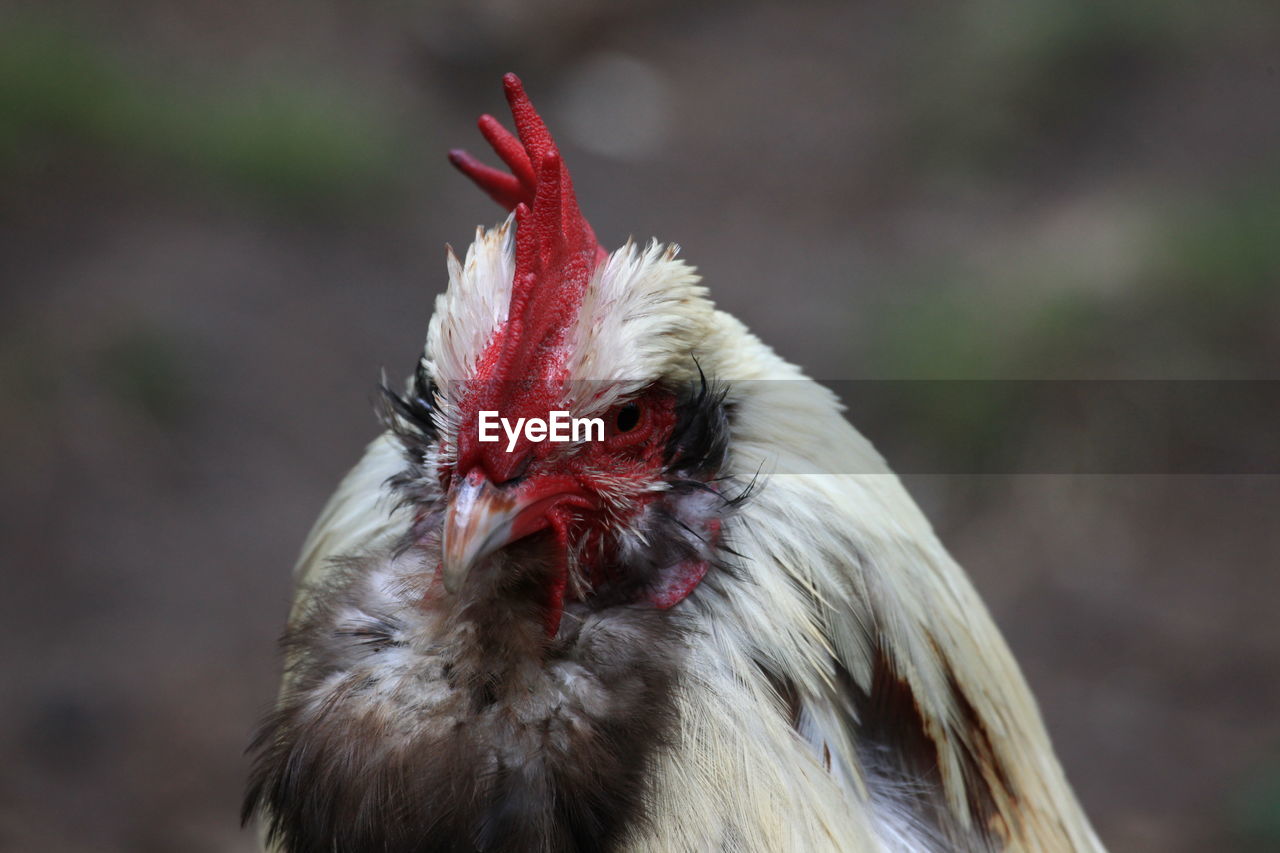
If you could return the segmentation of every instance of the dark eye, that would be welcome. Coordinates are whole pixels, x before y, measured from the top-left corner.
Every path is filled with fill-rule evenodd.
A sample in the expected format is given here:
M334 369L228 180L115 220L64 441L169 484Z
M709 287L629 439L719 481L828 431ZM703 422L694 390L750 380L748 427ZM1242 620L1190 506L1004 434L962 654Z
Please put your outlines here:
M640 407L635 403L628 403L621 408L618 412L616 422L616 430L620 433L625 433L630 431L638 425L640 418Z

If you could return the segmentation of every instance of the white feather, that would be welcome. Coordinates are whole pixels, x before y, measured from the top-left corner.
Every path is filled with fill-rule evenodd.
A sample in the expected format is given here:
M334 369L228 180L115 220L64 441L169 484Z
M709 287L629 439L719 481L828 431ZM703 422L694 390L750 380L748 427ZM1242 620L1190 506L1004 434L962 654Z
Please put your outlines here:
M915 792L880 790L858 758L835 682L837 663L865 690L872 676L874 641L890 651L895 671L907 681L939 750L939 769L955 819L968 821L960 752L973 747L947 679L958 682L988 734L1006 784L992 785L1008 849L1033 851L1102 849L1062 774L1035 705L1015 662L967 578L938 541L926 519L871 445L844 420L835 397L774 354L738 321L713 307L693 270L655 242L643 250L629 242L598 269L588 289L571 343L570 378L616 383L605 399L585 391L573 404L579 412L599 411L657 377L680 382L697 375L691 353L707 375L728 383L734 415L731 473L744 483L760 473L763 482L729 529L731 547L741 556L742 578L713 573L682 606L696 611L703 630L692 638L686 677L678 697L681 724L678 741L660 759L651 820L633 843L633 850L858 851L938 848L939 841L901 805ZM465 379L505 315L513 268L513 226L510 220L496 230L479 232L463 263L449 255L449 285L430 324L425 359L446 398L448 382ZM405 531L409 516L382 501L383 482L403 467L398 447L385 435L375 441L329 503L303 549L298 578L316 581L336 557L383 545ZM764 670L788 675L804 707L799 731L790 725Z

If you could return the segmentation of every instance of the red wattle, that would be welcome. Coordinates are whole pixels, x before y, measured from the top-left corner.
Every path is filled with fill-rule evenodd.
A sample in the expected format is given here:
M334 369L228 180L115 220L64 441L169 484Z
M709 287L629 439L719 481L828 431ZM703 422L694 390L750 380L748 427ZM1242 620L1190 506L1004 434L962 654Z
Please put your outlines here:
M666 572L660 585L652 589L648 598L659 609L669 609L683 600L696 588L706 574L709 564L706 560L696 561L690 560L681 563Z
M548 639L554 639L558 631L563 615L565 594L567 586L567 566L563 566L557 573L547 589L547 599L544 610L544 625Z
M691 594L704 577L709 567L709 560L687 560L665 570L659 582L652 587L647 598L659 609L670 609ZM709 519L703 527L707 539L714 544L719 542L722 525L720 519Z
M556 572L547 589L547 597L544 609L544 623L548 639L554 639L558 631L563 615L569 568L569 532L568 528L569 520L562 510L552 509L547 514L547 519L553 531L556 551Z

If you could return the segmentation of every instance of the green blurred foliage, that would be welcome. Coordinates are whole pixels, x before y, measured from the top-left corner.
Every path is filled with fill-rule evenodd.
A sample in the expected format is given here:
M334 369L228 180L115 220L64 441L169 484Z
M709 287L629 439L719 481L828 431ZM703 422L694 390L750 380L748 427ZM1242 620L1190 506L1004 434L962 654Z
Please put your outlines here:
M1005 270L970 271L940 291L903 285L902 290L928 294L881 326L871 354L881 375L910 377L999 378L1031 377L1092 378L1113 376L1121 363L1134 375L1185 375L1207 378L1250 378L1267 359L1274 324L1280 317L1280 181L1260 180L1245 191L1225 191L1216 197L1187 200L1166 211L1150 207L1145 216L1149 239L1129 248L1135 259L1124 279L1099 290L1085 280L1089 273L1063 262L1058 254L1040 267L1039 298L1019 299L1029 283ZM974 294L1007 294L998 322L987 315L993 303ZM932 281L946 280L933 269L922 273Z
M911 130L910 156L943 172L973 173L990 178L1026 161L1029 152L1063 143L1059 136L1090 126L1090 119L1117 105L1142 77L1181 59L1219 20L1209 5L1142 0L1115 3L1092 0L982 0L941 9L931 8L921 23L921 40L930 46L920 57L908 83L907 120ZM939 14L949 19L943 26L935 19Z
M1230 823L1240 838L1241 843L1252 849L1280 849L1280 764L1274 764L1250 781L1244 784L1228 807Z
M1184 186L1112 185L1117 204L1137 222L1114 268L1100 272L1088 246L1067 226L1042 245L1031 241L973 261L953 252L920 260L915 268L897 274L895 291L922 296L879 319L866 356L878 376L939 378L1090 377L1140 376L1247 377L1276 362L1273 328L1280 319L1280 161L1273 158L1259 168L1241 159L1238 174L1186 181ZM1089 150L1091 127L1115 128L1138 92L1149 98L1157 80L1176 78L1205 56L1230 55L1243 45L1265 45L1269 34L1280 34L1280 6L1260 0L1233 0L1221 5L1140 0L1112 3L1077 0L980 0L943 10L932 8L917 16L920 43L930 46L907 65L901 130L894 148L912 167L899 170L944 196L956 187L979 188L990 197L1002 187L1025 192L1029 173L1063 174ZM1070 198L1070 187L1049 189ZM1103 139L1094 150L1105 151L1111 142ZM1043 201L1022 200L1032 210Z
M195 410L199 391L195 386L191 355L180 340L165 332L152 328L136 328L112 341L97 358L97 371L104 387L127 408L140 414L162 427L174 427L184 422Z
M1168 268L1159 272L1169 282L1171 292L1186 301L1220 310L1247 311L1259 300L1269 298L1280 284L1280 174L1258 177L1250 186L1217 199L1212 199L1184 213L1169 228Z
M389 189L397 168L399 146L395 130L354 96L329 89L269 81L205 92L158 75L133 71L89 39L58 25L29 19L7 22L0 34L0 174L30 167L46 148L72 145L105 149L135 165L176 167L299 211L318 205L336 205Z

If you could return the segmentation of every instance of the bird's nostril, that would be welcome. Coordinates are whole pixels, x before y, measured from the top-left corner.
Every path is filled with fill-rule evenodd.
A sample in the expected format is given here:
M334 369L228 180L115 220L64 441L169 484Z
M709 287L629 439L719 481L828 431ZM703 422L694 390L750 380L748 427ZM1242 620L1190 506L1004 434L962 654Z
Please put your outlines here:
M532 453L514 454L500 451L489 455L483 459L482 466L490 482L498 486L512 485L522 480L528 472L532 459Z
M510 472L508 478L502 482L515 482L524 478L529 468L532 458L532 454L526 453L515 465Z

